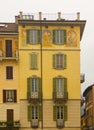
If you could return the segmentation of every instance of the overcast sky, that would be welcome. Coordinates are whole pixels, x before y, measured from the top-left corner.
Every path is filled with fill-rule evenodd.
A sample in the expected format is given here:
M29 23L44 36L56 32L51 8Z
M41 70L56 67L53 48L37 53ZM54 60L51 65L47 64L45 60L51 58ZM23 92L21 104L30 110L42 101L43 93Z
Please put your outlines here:
M93 40L94 36L93 37L94 33L94 7L93 0L0 0L0 22L14 22L15 20L15 16L19 14L20 11L22 11L25 13L37 13L41 11L41 12L46 13L55 13L60 12L65 14L67 13L72 14L76 14L74 13L80 12L80 19L82 20L87 20L85 28L81 42L81 73L85 73L85 81L81 86L81 92L83 92L86 88L94 83L94 62L92 58L94 58L94 44Z

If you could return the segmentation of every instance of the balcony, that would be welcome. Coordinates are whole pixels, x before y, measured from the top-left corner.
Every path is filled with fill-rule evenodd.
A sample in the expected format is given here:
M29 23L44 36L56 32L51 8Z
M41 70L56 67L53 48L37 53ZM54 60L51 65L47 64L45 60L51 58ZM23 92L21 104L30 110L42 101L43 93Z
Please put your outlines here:
M32 120L31 124L32 128L38 128L39 124L38 119L32 119Z
M0 127L14 127L12 128L16 127L20 127L20 121L0 121Z
M63 92L65 93L61 92L53 92L53 96L54 102L66 102L68 98L68 92Z
M28 99L28 101L31 102L41 102L41 99L42 97L40 92L29 92L27 93Z
M57 125L57 128L63 128L64 126L64 120L62 119L57 119L57 123L56 121Z
M10 56L7 56L6 52L5 52L1 50L0 51L0 61L5 60L18 60L18 56L19 58L18 54L18 50L16 50L13 52L12 52Z
M86 82L85 81L85 74L81 74L80 77L80 83Z

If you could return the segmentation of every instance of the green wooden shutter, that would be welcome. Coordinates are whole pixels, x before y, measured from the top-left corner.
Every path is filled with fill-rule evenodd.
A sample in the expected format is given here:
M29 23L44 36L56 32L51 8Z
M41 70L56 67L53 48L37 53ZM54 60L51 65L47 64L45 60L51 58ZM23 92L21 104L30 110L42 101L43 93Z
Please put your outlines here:
M56 96L56 78L53 78L53 100Z
M30 69L37 69L37 54L30 54Z
M56 121L57 119L57 106L53 106L53 120Z
M65 104L64 109L64 121L67 121L67 106Z
M29 100L30 94L29 95L30 88L30 83L29 85L30 81L29 83L29 78L27 78L27 97Z
M31 121L32 119L32 106L30 104L28 107L28 121Z
M67 80L68 79L64 78L64 96L67 100L68 97L67 88Z
M42 119L42 106L38 106L38 118L40 122Z
M27 44L30 43L30 30L27 30L26 33L26 40Z
M67 64L66 57L66 56L67 55L63 54L63 69L65 69L67 65L66 62Z
M55 38L56 34L55 36L55 30L53 30L53 44L57 44L55 42Z
M66 44L66 30L62 30L64 31L64 44Z
M38 43L42 44L40 43L42 43L42 31L41 30L37 30L38 32Z
M53 56L53 68L56 68L56 65L57 57L55 53Z
M41 102L42 99L42 90L41 86L42 88L41 83L41 78L38 78L38 84L39 88L38 86L39 98Z

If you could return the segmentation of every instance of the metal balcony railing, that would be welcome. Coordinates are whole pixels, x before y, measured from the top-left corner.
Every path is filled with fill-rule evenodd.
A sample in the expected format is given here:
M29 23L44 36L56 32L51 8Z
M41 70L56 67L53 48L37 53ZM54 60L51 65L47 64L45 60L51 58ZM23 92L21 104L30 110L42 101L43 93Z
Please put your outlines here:
M63 101L67 101L68 97L68 92L53 92L53 98L54 102Z
M20 127L20 121L0 121L0 127Z
M6 52L5 52L1 50L0 51L0 58L1 62L3 60L12 60L13 59L18 60L19 55L18 50L13 51L11 55L7 55Z

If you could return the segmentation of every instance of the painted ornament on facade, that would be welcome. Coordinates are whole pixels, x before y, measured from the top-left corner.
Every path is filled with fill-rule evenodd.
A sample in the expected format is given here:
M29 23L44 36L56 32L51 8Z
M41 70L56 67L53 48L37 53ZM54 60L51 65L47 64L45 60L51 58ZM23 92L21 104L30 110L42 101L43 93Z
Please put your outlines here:
M67 45L70 46L77 46L77 33L73 30L69 30L67 34Z
M48 46L51 45L52 39L52 34L50 30L44 30L43 33L43 44L44 46Z

